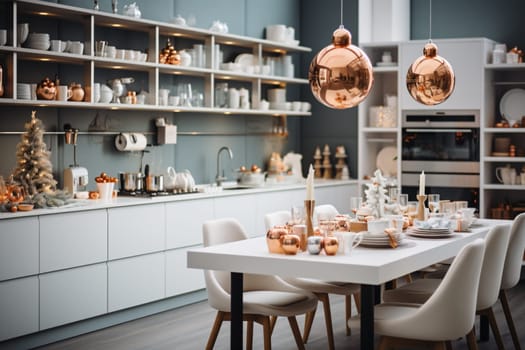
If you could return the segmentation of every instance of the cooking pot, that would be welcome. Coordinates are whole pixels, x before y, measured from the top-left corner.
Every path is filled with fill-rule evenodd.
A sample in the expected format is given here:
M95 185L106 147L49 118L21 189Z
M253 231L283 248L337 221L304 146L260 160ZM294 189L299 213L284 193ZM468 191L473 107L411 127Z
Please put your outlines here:
M121 190L123 191L127 191L131 192L136 191L142 191L144 187L144 175L141 173L120 173L120 182Z
M160 192L164 191L164 179L163 175L150 175L146 177L146 191L151 192Z

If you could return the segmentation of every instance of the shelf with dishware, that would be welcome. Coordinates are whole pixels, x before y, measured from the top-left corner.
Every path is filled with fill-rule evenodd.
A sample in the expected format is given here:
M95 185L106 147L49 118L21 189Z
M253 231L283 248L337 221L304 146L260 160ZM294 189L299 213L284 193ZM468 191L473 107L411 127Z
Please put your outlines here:
M388 177L389 184L393 186L400 183L400 162L396 161L401 157L397 146L400 142L400 109L398 103L398 84L400 71L399 64L399 43L365 43L360 45L370 59L373 67L374 77L374 85L368 96L358 107L358 138L361 145L358 150L358 178L360 182L360 187L364 188L376 169L380 169L384 175Z
M178 111L192 113L309 116L309 107L292 109L292 103L274 108L262 108L260 103L267 88L278 86L285 89L288 84L308 84L308 80L294 76L292 57L312 50L299 45L297 40L283 42L248 37L192 27L185 25L165 23L38 0L15 0L1 4L3 10L9 14L4 25L13 33L8 42L0 48L0 64L4 66L5 87L6 94L0 100L0 105L32 105L60 107L73 107L139 110ZM63 65L82 65L82 79L74 78L76 82L81 82L86 91L85 104L43 99L32 99L20 98L16 93L18 85L29 83L20 79L20 71L25 63L30 61L56 64L56 72L47 76L55 77ZM214 108L216 85L225 81L240 85L247 83L251 105L247 108ZM110 101L99 101L98 86L108 85L112 89L111 82L122 77L139 75L141 79L133 79L138 82L128 88L148 93L150 99L138 99L139 103L127 103L127 95L116 96ZM169 104L160 94L166 87L171 92L177 90L178 80L198 78L196 82L204 101L195 106ZM289 68L286 74L272 70L264 63L271 60L286 60ZM234 58L234 62L224 63L222 52ZM61 72L60 81L72 80L66 73ZM118 42L118 47L111 45Z

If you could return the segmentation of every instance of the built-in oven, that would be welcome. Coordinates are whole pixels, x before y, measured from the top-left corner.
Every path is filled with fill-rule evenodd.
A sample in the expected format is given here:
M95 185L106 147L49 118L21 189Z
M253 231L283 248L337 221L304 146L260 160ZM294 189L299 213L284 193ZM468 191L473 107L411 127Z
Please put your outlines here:
M479 208L480 164L480 128L479 111L452 110L428 111L413 111L405 110L402 115L402 161L401 165L402 173L402 191L409 194L409 198L415 198L418 188L418 181L420 173L424 171L426 175L426 193L440 193L441 199L460 200L468 200L470 206Z

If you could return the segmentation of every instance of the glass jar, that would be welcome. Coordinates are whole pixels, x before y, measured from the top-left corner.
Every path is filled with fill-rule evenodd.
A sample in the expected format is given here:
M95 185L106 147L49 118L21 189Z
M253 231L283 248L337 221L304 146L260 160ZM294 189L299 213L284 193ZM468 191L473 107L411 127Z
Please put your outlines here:
M216 84L215 93L215 107L221 108L225 108L228 107L228 83L218 83Z

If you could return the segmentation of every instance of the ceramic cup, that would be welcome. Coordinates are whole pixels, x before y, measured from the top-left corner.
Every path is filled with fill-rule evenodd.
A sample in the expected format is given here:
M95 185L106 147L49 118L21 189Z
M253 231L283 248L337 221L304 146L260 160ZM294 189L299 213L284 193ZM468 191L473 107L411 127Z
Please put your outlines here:
M105 51L106 57L111 58L116 58L116 47L114 46L106 46L106 47Z
M65 41L57 40L51 40L51 51L59 52L63 52L64 51L66 47L66 43Z
M83 54L84 48L84 43L83 43L79 41L74 41L69 43L69 52L75 54Z
M103 201L109 201L112 199L113 195L114 183L112 182L108 182L106 183L97 183L97 187L99 194L99 199Z
M7 41L7 30L5 29L0 29L0 46L2 46L6 45Z
M62 101L67 101L71 96L71 90L69 90L67 85L59 85L57 89L57 100Z

